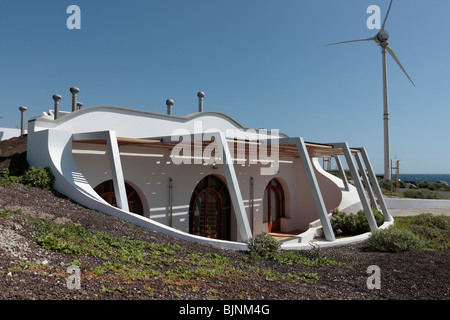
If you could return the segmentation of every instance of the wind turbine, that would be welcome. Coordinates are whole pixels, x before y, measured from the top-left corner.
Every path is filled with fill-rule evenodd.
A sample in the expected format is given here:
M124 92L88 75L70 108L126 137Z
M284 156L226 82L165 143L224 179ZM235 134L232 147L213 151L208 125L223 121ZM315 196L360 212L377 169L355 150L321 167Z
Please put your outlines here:
M371 38L347 41L328 44L329 45L334 45L354 42L367 41L375 41L381 48L382 57L383 79L383 110L384 132L384 179L391 180L390 159L390 151L389 128L389 114L388 97L387 78L387 74L386 51L390 54L395 61L414 86L415 88L415 85L403 67L393 51L389 46L387 42L389 38L389 33L385 29L385 25L389 15L393 0L391 0L387 13L381 28L377 35Z

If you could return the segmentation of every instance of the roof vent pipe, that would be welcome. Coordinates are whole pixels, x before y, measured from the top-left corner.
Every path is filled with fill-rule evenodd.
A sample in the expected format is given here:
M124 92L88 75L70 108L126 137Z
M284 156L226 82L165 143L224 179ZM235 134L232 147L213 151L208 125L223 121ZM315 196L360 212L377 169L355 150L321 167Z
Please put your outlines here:
M54 120L56 120L59 116L59 101L63 98L59 95L53 95L54 105Z
M170 99L166 100L167 109L167 113L168 115L172 115L172 107L174 103L174 100Z
M70 90L70 91L72 94L72 112L76 111L77 109L77 95L80 91L79 89L75 87L71 87Z
M199 103L198 112L203 112L203 99L205 95L204 92L198 92L197 95L199 99Z
M84 103L78 102L77 103L77 110L80 110L82 108L83 104Z
M22 107L19 107L19 109L21 113L21 135L22 137L25 133L25 111L28 109L24 106L20 106Z

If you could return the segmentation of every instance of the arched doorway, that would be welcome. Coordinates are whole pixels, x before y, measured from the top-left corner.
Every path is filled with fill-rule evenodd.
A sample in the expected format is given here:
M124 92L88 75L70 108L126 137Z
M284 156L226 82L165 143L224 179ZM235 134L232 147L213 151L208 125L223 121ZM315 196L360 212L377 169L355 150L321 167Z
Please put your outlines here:
M281 218L285 216L285 203L284 192L280 182L274 178L268 184L265 190L264 195L264 201L263 222L268 223L268 232L274 232L280 230L280 224Z
M191 197L189 211L189 233L215 239L230 240L230 226L231 204L229 193L225 183L219 178L213 175L209 175L201 180L197 185Z
M129 183L125 182L126 191L129 208L130 212L138 214L143 216L143 208L141 200L137 192ZM96 187L94 189L104 200L113 206L117 207L116 197L115 194L113 180L109 180L100 184Z

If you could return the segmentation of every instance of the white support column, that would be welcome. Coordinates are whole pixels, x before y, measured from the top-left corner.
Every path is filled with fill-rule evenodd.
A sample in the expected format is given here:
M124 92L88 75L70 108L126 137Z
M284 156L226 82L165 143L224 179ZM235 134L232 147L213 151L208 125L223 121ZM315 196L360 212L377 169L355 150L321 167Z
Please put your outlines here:
M116 202L119 208L129 212L129 207L127 197L126 190L123 173L119 152L119 148L117 140L116 132L111 130L106 132L106 139L109 156L111 170L116 198Z
M245 209L242 196L237 178L233 164L233 162L225 135L219 131L217 134L211 134L218 138L217 141L219 150L222 151L222 155L223 167L227 184L229 191L233 208L235 213L236 218L239 232L242 240L245 241L249 239L252 235L252 233L247 215Z
M361 152L362 157L368 172L369 178L371 182L373 188L378 200L380 206L383 213L384 219L386 222L390 222L394 220L393 219L389 212L387 207L380 187L379 186L376 176L374 172L370 161L367 153L364 147L360 147L362 148L358 148Z
M331 241L336 241L335 236L331 226L331 223L329 219L327 210L325 205L323 199L309 155L304 142L303 138L299 137L295 138L281 138L278 145L295 144L298 150L305 174L310 188L315 206L321 223L326 240Z
M366 218L368 222L371 231L378 229L378 227L368 200L366 196L365 191L362 184L360 175L357 171L353 160L352 155L348 146L347 143L333 143L332 145L337 148L341 148L343 152L345 157L353 179L355 186L356 187L364 210Z
M345 190L348 191L349 191L349 187L347 178L344 170L342 166L342 164L338 155L334 156L336 163L337 163L340 174L341 174L344 185Z
M357 162L359 168L362 175L363 181L366 187L366 190L369 196L371 203L372 207L378 210L379 209L374 195L372 189L371 185L368 180L364 166L360 159L359 154L355 154L355 158Z
M116 199L117 206L121 209L129 212L129 209L123 172L121 163L117 138L115 131L101 131L99 132L93 132L73 134L72 138L74 142L75 141L98 140L106 140L107 148L109 154L109 158L112 176Z

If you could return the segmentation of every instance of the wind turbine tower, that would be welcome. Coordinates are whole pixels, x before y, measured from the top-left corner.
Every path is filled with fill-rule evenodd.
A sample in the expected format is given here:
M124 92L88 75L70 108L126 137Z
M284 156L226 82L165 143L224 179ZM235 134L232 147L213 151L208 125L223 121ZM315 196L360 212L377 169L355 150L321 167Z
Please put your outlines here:
M381 47L382 59L383 81L383 112L384 134L384 180L391 180L390 149L389 126L389 108L388 97L387 72L386 51L388 52L411 82L415 87L415 85L403 67L393 51L389 46L387 41L389 38L389 33L385 30L385 26L393 1L391 0L387 13L380 30L376 36L370 38L340 42L328 44L329 45L334 45L354 42L367 41L374 41Z

